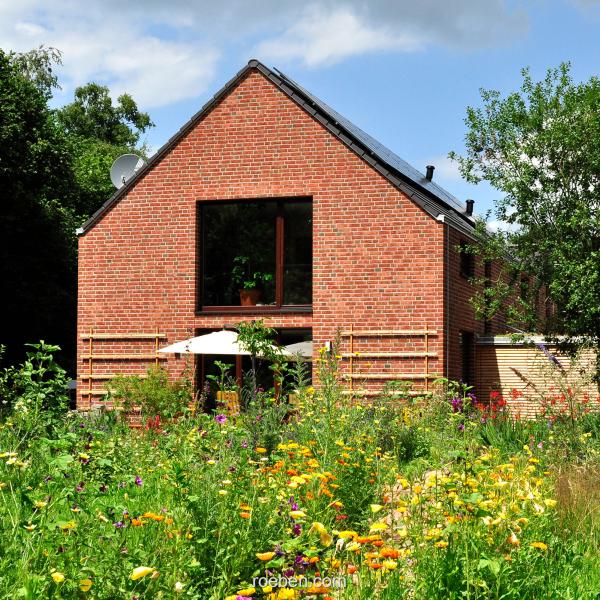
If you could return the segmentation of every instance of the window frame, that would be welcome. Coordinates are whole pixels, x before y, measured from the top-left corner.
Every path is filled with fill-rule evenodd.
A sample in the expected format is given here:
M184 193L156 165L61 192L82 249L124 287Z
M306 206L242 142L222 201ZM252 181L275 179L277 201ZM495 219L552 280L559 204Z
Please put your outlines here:
M311 304L283 304L285 288L284 276L285 262L285 228L284 205L296 203L309 203L314 210L313 198L309 196L300 197L269 197L217 200L198 201L196 212L196 302L196 314L219 313L235 314L252 313L268 314L273 313L312 313L312 286L311 289ZM204 209L207 206L241 204L245 202L252 203L273 203L276 207L275 238L275 304L261 306L217 305L203 305L205 260ZM314 222L313 220L312 245L314 251Z
M475 255L471 252L466 251L470 243L464 240L459 243L459 270L460 276L466 279L472 279L475 275Z

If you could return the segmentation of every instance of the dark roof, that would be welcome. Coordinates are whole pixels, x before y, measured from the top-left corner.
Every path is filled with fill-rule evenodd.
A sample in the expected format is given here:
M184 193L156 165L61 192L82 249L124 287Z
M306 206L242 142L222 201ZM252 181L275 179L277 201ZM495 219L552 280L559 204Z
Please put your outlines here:
M278 70L272 70L258 61L253 59L228 82L164 145L154 154L145 166L110 198L77 232L81 234L85 233L94 226L111 207L123 196L192 129L252 70L256 69L292 100L312 116L348 147L362 158L408 196L425 211L435 218L444 217L444 221L467 235L472 235L474 228L474 220L465 215L463 204L455 197L432 181L428 180L423 174L312 94Z

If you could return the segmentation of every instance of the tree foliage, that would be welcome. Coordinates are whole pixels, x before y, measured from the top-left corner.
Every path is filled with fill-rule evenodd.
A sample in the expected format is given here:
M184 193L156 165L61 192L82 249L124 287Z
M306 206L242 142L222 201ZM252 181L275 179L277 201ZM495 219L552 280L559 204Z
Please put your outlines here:
M2 297L0 332L0 342L7 345L6 360L10 363L21 360L24 342L44 338L61 345L65 354L61 361L72 369L74 365L76 308L76 229L111 196L114 191L108 171L114 159L122 153L136 151L141 136L152 124L148 115L139 111L134 99L124 93L113 106L108 88L93 83L76 89L74 102L58 110L49 109L48 103L58 83L54 68L61 63L61 52L53 48L40 48L21 54L0 52L0 228L0 278L5 292Z
M59 121L69 135L88 140L92 139L116 146L134 148L139 141L141 134L154 125L148 114L140 111L130 95L124 94L118 97L116 105L113 104L108 87L93 83L89 83L75 89L75 98L73 102L58 110L57 114Z
M497 232L481 231L482 248L487 257L510 257L509 264L514 273L526 273L535 276L537 283L521 305L531 324L535 322L537 286L545 285L556 308L553 316L546 325L548 334L563 335L578 345L585 342L600 346L600 80L595 77L584 83L575 83L571 77L569 64L563 64L558 68L549 70L543 81L534 81L529 70L524 69L521 89L504 97L497 91L482 90L482 107L467 109L466 155L458 158L462 175L471 182L487 181L504 195L496 204L496 217L508 227ZM488 291L492 296L499 286Z

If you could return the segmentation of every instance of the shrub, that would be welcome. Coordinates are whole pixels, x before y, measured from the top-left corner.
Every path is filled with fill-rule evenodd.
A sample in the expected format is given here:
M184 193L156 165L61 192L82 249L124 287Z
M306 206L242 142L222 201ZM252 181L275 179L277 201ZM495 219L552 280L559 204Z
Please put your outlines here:
M167 372L159 367L148 369L147 376L143 378L136 376L119 376L110 382L111 396L114 400L115 405L127 413L139 410L143 419L155 417L166 418L172 418L181 413L192 400L191 387L188 381L184 380L170 381Z
M69 379L65 370L55 362L54 355L61 348L41 342L37 344L27 344L32 350L26 353L26 360L20 365L4 369L0 374L0 393L2 400L10 410L12 423L27 436L42 435L51 432L62 425L62 420L69 407L68 385Z

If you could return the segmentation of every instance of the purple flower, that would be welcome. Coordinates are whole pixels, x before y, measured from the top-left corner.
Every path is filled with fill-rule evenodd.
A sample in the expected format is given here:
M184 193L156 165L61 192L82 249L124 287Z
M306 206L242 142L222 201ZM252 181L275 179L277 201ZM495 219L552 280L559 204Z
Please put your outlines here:
M222 425L225 424L227 420L227 416L223 414L218 414L215 416L215 420L218 424Z
M85 486L85 484L84 482L80 482L76 487L76 491L78 492L82 492Z
M116 521L118 522L113 523L114 527L119 528L123 528L125 526L123 521Z
M241 447L244 448L248 448L248 441L244 440L241 443Z
M302 532L302 528L301 524L297 523L293 525L292 530L293 535L296 537L300 536Z
M461 412L462 412L463 408L463 402L462 398L458 397L454 397L453 399L452 397L451 403L452 409L454 413Z
M458 426L458 430L460 431L464 431L465 427L464 423L459 423Z
M291 510L295 511L300 509L299 508L299 507L295 500L294 496L293 496L289 498L289 503L291 507Z
M143 480L138 476L136 476L135 480L135 484L140 487L143 485Z
M283 576L286 577L292 577L295 573L294 569L288 569L283 572Z

